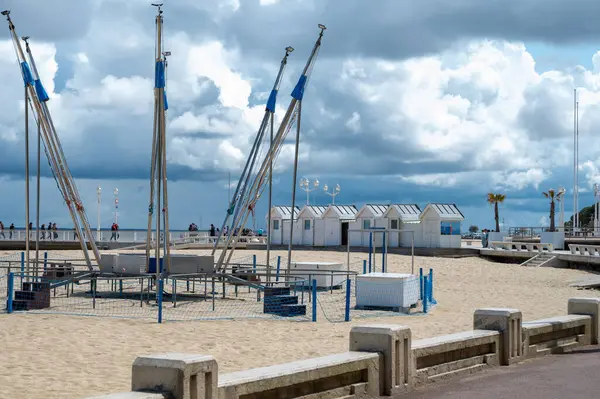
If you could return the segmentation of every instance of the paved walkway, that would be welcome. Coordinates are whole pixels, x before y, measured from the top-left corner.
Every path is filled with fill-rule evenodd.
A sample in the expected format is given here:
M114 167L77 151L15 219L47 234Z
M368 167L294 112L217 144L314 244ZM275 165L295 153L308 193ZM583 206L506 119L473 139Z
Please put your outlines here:
M521 398L530 399L593 399L600 398L600 347L589 347L569 354L548 356L543 358L530 360L518 365L507 367L499 367L461 379L424 387L403 397L413 399L459 399L481 399L504 398L517 399Z

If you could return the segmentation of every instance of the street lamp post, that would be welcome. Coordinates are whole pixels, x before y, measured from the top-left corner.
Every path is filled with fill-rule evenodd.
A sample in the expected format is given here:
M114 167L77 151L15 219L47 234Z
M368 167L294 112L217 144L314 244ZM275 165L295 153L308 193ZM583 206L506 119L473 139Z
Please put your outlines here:
M115 210L115 224L118 224L118 195L119 191L118 188L115 188L113 192L115 199L114 198Z
M97 237L97 241L101 241L101 219L100 215L101 205L101 193L102 189L99 185L97 188Z
M600 197L600 187L598 183L595 183L593 187L594 193L594 225L593 223L594 231L594 235L598 234L597 233L597 229L600 228L600 214L599 216L600 207L599 203Z
M301 179L299 184L301 189L307 193L307 200L306 204L309 205L309 198L310 192L314 191L314 190L318 189L319 185L319 180L317 179L314 180L313 185L312 183L313 188L311 188L310 180L305 177Z
M558 190L558 199L560 208L559 211L559 230L557 231L564 231L564 199L566 191L565 187L560 186Z
M328 195L332 197L332 203L334 206L335 202L335 197L340 194L341 188L339 184L337 184L335 188L331 193L329 192L328 191L328 186L326 183L323 188L324 188L324 192Z

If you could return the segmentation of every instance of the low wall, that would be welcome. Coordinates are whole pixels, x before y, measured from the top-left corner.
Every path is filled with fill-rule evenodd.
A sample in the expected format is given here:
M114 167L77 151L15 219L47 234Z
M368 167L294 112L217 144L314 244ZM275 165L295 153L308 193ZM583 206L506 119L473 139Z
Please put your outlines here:
M352 328L349 339L349 352L328 356L232 373L218 374L218 364L212 356L180 354L162 354L140 357L133 363L132 392L100 397L95 399L148 399L161 398L190 399L241 399L270 398L276 399L359 398L402 395L417 386L467 375L489 368L514 364L527 359L554 353L564 353L575 348L597 343L600 330L600 298L570 298L568 305L568 315L528 322L522 322L521 312L515 309L478 309L474 314L472 331L419 340L412 342L410 328L399 325L366 325Z

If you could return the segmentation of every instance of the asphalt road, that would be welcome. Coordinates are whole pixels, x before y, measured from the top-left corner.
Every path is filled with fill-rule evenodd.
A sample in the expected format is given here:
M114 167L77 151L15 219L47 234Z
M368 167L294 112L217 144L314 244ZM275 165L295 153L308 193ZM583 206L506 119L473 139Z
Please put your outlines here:
M562 355L553 355L542 358L530 360L520 364L508 367L497 367L465 378L424 387L402 397L413 399L452 399L479 399L504 398L517 399L521 398L532 399L595 399L600 398L600 347L589 347Z

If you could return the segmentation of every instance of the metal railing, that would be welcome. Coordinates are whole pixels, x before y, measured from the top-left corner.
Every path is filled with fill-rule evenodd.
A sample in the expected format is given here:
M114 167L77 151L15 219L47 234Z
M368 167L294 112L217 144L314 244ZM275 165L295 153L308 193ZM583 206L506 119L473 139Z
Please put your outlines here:
M600 238L600 228L586 227L582 227L573 229L572 227L556 227L556 232L564 232L566 237L589 238ZM514 238L540 238L541 233L550 231L549 227L511 227L509 230L509 235Z

